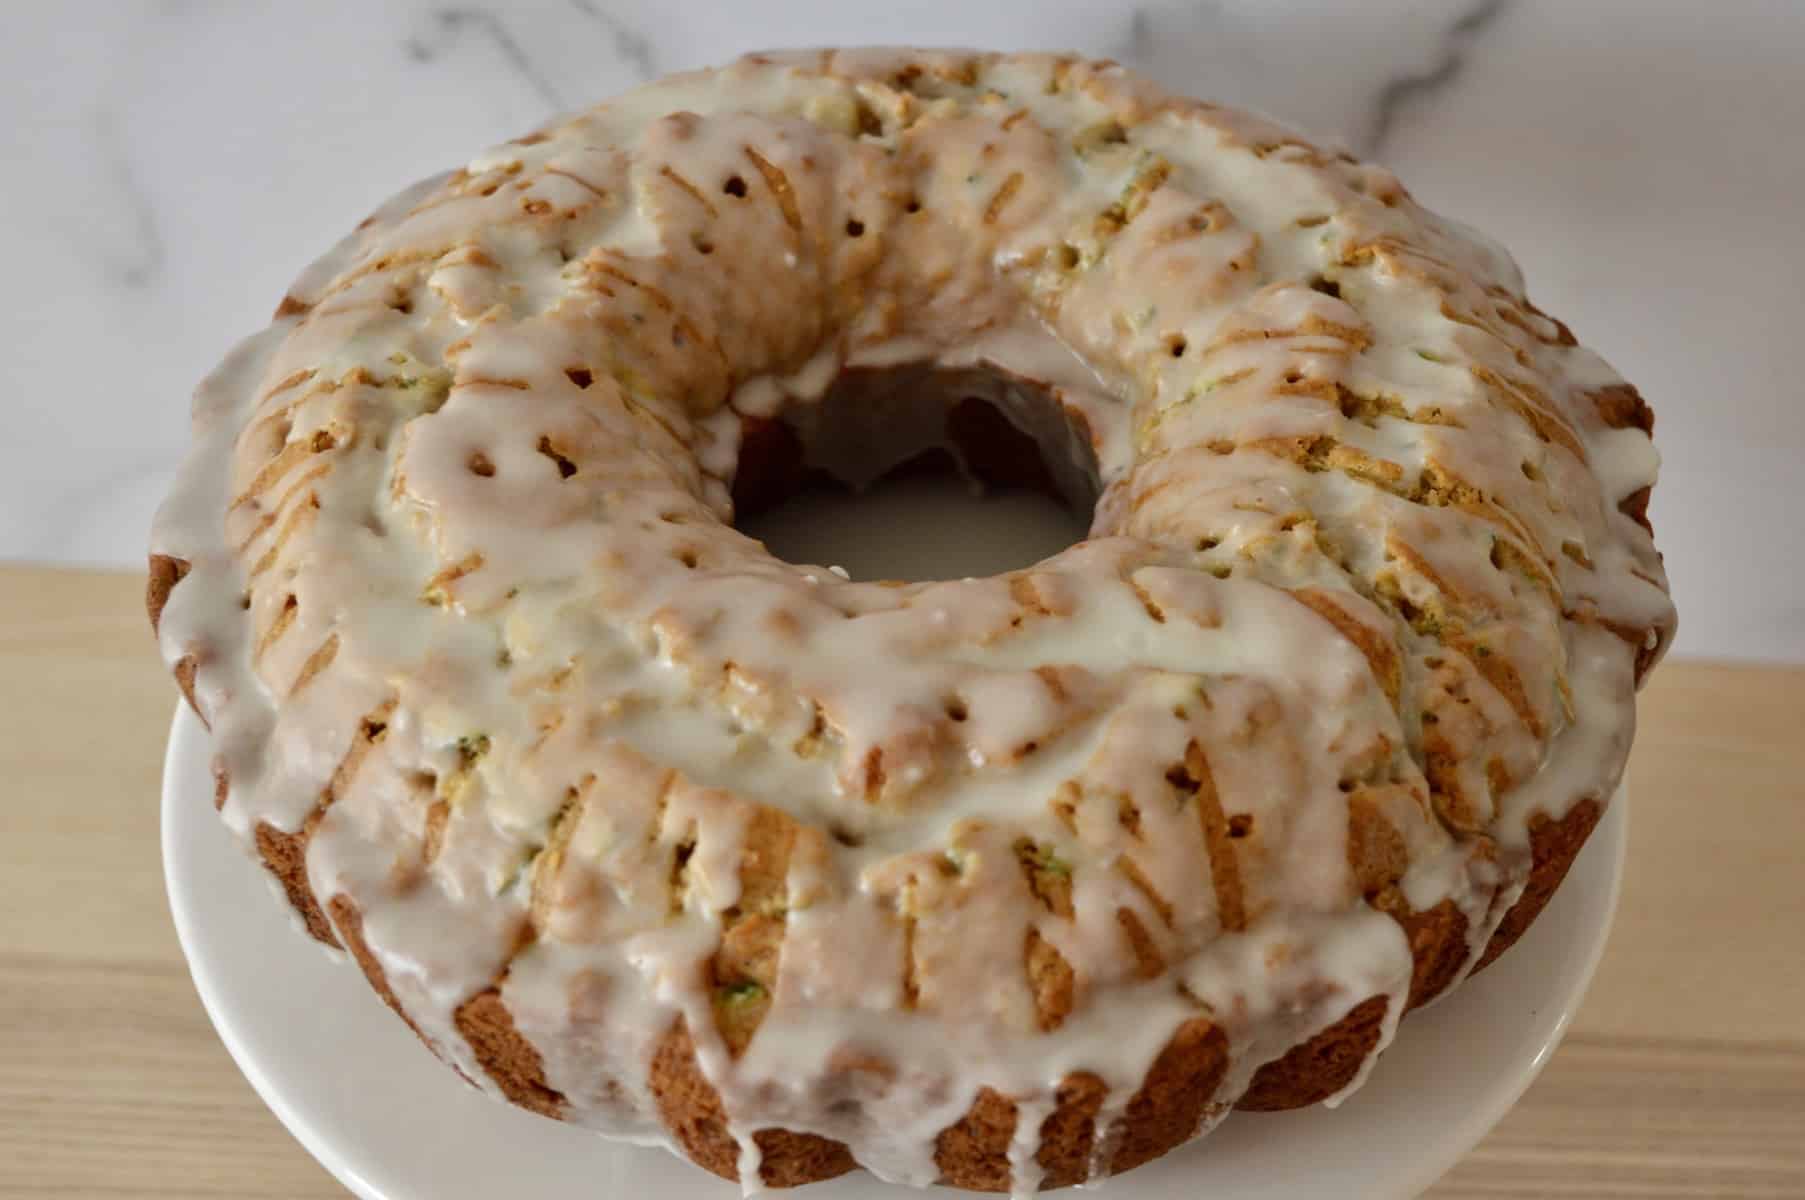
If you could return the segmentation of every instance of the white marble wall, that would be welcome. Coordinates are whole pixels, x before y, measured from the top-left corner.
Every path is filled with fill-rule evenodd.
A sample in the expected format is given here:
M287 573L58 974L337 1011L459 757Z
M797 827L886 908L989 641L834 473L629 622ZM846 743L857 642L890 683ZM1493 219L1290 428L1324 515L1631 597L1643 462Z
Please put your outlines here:
M236 337L257 327L304 262L398 186L534 124L553 110L594 100L649 76L766 46L880 41L1072 48L1119 57L1182 89L1263 109L1393 164L1421 200L1492 231L1519 254L1535 297L1638 382L1657 409L1666 469L1653 509L1682 611L1682 653L1805 659L1805 567L1801 567L1805 412L1798 367L1805 323L1805 4L1743 0L1585 0L1344 3L1260 0L1114 5L1095 0L762 0L708 5L670 0L565 0L520 4L171 2L7 5L0 43L0 313L0 558L123 565L139 562L148 518L185 441L186 391Z

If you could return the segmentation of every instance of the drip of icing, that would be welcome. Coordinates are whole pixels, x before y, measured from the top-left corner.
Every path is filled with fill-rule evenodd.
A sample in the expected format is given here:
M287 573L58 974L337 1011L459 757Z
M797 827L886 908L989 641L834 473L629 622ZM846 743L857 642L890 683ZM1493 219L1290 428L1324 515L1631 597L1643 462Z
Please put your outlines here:
M762 1154L750 1130L734 1127L731 1134L739 1147L736 1168L743 1197L750 1197L764 1190L761 1181Z
M1124 1133L1122 1122L1131 1095L1126 1089L1118 1087L1108 1091L1094 1118L1094 1135L1085 1178L1076 1185L1084 1189L1097 1189L1105 1184L1111 1173L1110 1167L1121 1144Z
M1387 1013L1356 1088L1402 1016L1414 964L1399 924L1365 904L1349 831L1355 803L1380 814L1406 863L1395 886L1416 912L1450 899L1467 920L1466 973L1524 887L1531 821L1613 793L1633 735L1636 662L1672 637L1672 612L1654 542L1624 507L1653 482L1658 460L1611 370L1529 306L1507 257L1410 203L1394 180L1249 117L1164 96L1116 69L1047 59L858 53L759 58L654 84L406 191L301 276L273 327L240 345L196 393L193 448L153 531L153 550L188 564L161 617L164 658L186 660L228 784L222 816L252 852L270 832L302 840L306 882L324 906L347 901L399 1006L441 1056L494 1089L455 1014L494 987L571 1119L608 1135L665 1144L649 1067L665 1033L683 1021L755 1189L765 1128L833 1137L883 1179L933 1184L936 1140L990 1086L1017 1104L1010 1186L1036 1188L1040 1134L1058 1080L1085 1071L1104 1083L1089 1177L1107 1175L1128 1103L1176 1028L1203 1013L1226 1034L1231 1065L1197 1132L1220 1121L1260 1067L1380 995ZM855 482L946 436L943 408L873 392L860 425L830 398L843 372L884 369L962 379L1035 442L1062 493L1097 500L1089 539L1019 573L896 587L777 561L727 524L747 429L778 417ZM770 1003L749 1044L730 1047L715 1019L720 980L756 961L758 921L780 924L782 951L756 986ZM1070 973L1064 1012L1028 978L1024 944ZM778 844L787 863L775 884L756 875Z
M1038 1160L1042 1126L1058 1107L1056 1093L1049 1089L1038 1094L1016 1098L1016 1120L1008 1151L1011 1200L1023 1200L1038 1193L1045 1172Z

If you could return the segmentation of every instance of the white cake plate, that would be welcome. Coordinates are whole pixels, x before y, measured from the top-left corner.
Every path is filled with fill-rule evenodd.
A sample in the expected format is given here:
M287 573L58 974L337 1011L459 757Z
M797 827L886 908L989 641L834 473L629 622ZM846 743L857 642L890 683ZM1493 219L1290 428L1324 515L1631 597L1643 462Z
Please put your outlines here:
M264 1102L324 1166L362 1200L636 1200L736 1200L740 1190L660 1150L617 1144L490 1100L457 1080L378 1000L355 967L316 950L292 925L258 866L237 849L213 810L207 733L184 706L173 723L164 776L162 834L169 901L199 995L226 1046ZM1363 1090L1337 1109L1232 1116L1209 1138L1101 1186L1102 1200L1235 1200L1242 1197L1411 1197L1429 1186L1498 1121L1549 1060L1600 958L1619 891L1626 844L1626 798L1619 794L1547 911L1501 964L1426 1011L1411 1016ZM801 1200L903 1200L915 1193L857 1174L792 1192Z

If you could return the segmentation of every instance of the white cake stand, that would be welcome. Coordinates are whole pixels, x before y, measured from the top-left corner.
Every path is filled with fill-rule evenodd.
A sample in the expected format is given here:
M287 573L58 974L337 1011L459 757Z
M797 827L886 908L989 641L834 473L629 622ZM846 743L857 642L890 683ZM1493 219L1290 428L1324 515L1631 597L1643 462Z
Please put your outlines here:
M487 1099L460 1082L377 1000L356 968L305 945L257 866L235 847L213 810L207 732L184 706L173 723L164 776L162 838L170 903L198 992L222 1040L264 1102L325 1167L362 1200L600 1200L656 1196L664 1200L735 1200L739 1189L659 1150L617 1144ZM1101 1186L1104 1200L1233 1200L1241 1197L1410 1197L1431 1185L1503 1115L1549 1060L1600 958L1617 899L1626 848L1626 803L1620 793L1543 917L1500 964L1431 1009L1412 1015L1363 1090L1338 1109L1233 1116L1207 1139ZM803 1189L805 1200L902 1200L909 1192L858 1174Z

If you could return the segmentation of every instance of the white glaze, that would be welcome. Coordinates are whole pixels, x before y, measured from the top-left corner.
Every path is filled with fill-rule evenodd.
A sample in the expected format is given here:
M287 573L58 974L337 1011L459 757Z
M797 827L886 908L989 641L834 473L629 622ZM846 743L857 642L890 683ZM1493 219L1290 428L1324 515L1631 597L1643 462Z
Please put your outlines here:
M1227 1034L1234 1062L1204 1124L1218 1120L1257 1068L1377 994L1390 998L1379 1049L1397 1027L1413 964L1400 928L1364 904L1348 858L1348 786L1380 803L1413 864L1400 886L1415 909L1453 900L1477 954L1524 884L1530 818L1612 793L1633 727L1632 649L1607 624L1663 642L1672 629L1658 555L1616 503L1653 480L1656 459L1640 431L1606 430L1584 393L1616 378L1525 309L1509 259L1411 204L1386 172L1336 159L1261 121L1167 97L1113 67L874 51L773 57L652 85L406 192L296 282L296 312L237 351L197 394L195 448L153 546L192 565L162 617L165 657L196 656L196 693L231 783L223 815L237 832L302 829L370 714L385 732L317 819L306 861L316 895L350 897L399 1003L444 1058L485 1079L451 1018L461 1002L495 983L574 1119L620 1137L659 1138L645 1072L663 1032L681 1015L750 1168L754 1131L775 1126L838 1138L884 1179L931 1184L935 1138L989 1085L1034 1115L1067 1073L1093 1071L1108 1087L1092 1173L1106 1171L1118 1116L1178 1024L1205 1013ZM727 525L742 416L794 415L811 447L855 474L819 400L845 367L986 365L1043 385L1068 419L1049 422L1019 390L998 393L1007 416L1038 434L1062 485L1100 493L1090 539L1013 576L887 587L776 560ZM746 833L760 804L802 825L785 887L785 938L768 1015L741 1056L715 1030L708 965L740 898ZM1197 809L1167 779L1195 742L1223 808L1256 831L1237 847L1246 929L1224 928ZM1077 1003L1057 1028L1042 1031L1020 948L1031 930L1071 967ZM1328 594L1348 623L1398 647L1398 705L1357 646L1288 591ZM1035 899L1013 847L1025 836L1070 865L1070 917ZM1139 982L1122 912L1151 935L1167 970ZM904 403L880 412L900 452L932 438ZM1011 1143L1018 1192L1036 1185L1037 1119ZM1422 768L1431 735L1454 756L1453 776L1433 795ZM1496 655L1521 685L1513 702L1479 666ZM904 992L903 925L912 929L913 1011ZM1437 503L1449 475L1484 502ZM675 912L668 893L678 846L688 858ZM886 1065L870 1078L845 1069L849 1054ZM858 137L861 98L885 129ZM1123 874L1131 861L1169 914ZM1448 612L1417 631L1398 614Z

